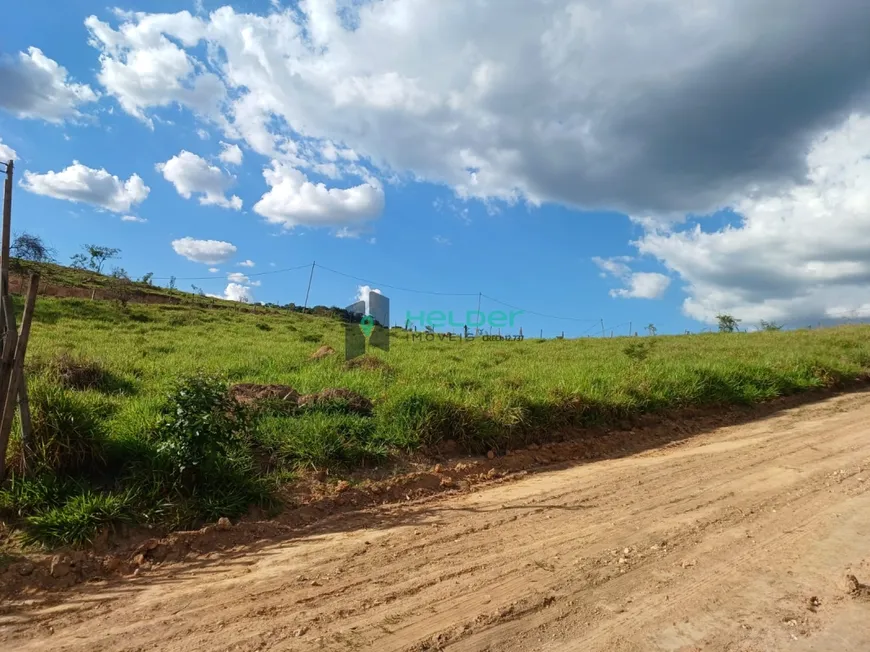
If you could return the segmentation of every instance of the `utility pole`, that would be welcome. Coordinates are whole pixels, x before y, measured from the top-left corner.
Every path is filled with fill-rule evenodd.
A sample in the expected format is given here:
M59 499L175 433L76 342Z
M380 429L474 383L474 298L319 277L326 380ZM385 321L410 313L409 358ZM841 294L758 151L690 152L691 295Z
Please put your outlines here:
M604 323L602 317L601 321L602 337L606 337L606 333Z
M10 233L13 183L14 164L11 160L5 163L6 169L6 176L4 188L4 195L2 219L2 249L0 249L0 257L2 257L2 261L0 269L0 296L8 296L10 243L11 234ZM5 333L5 320L0 327Z
M479 296L477 310L477 317L475 329L475 335L479 334L480 330L479 326L481 325L480 318L481 316L480 311L481 305L482 293L479 292Z
M307 310L307 306L309 298L310 290L313 278L314 270L317 261L313 261L312 264L311 269L308 286L307 288L303 311Z
M629 322L629 330L628 335L631 336L632 332L632 322Z

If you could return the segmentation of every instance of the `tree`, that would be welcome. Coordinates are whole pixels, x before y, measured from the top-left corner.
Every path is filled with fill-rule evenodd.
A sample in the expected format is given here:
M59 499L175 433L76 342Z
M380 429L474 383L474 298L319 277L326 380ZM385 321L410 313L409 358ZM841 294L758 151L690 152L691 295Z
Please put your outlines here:
M130 278L128 274L124 268L120 267L115 267L112 269L111 276L112 278L121 281L125 281L129 282Z
M89 244L82 247L85 253L72 256L71 266L81 269L89 269L99 274L102 272L102 268L106 261L120 257L120 249L98 245Z
M25 232L16 236L10 246L10 251L11 255L20 259L36 262L53 262L56 251L50 247L38 236Z
M171 291L176 289L176 277L174 276L170 276L169 280L168 287Z
M152 284L153 272L149 272L145 274L141 278L140 282L144 284L150 285Z
M732 333L739 330L738 324L742 321L728 314L717 314L718 328L720 333Z
M83 270L88 269L88 260L85 255L80 253L72 256L70 265L72 268L79 269Z
M646 328L648 331L650 336L655 336L657 332L657 328L654 324L650 323Z
M764 320L761 320L760 325L760 329L764 331L779 331L783 329L783 325L772 322L768 322Z

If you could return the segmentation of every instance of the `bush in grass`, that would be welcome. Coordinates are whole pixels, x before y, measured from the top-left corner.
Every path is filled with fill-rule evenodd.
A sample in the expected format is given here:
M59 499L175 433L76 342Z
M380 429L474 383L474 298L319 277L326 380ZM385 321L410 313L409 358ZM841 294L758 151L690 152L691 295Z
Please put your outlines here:
M90 471L104 463L105 439L101 424L105 414L101 406L81 396L50 383L38 382L31 384L29 392L32 426L32 445L26 456L28 472L37 474L45 472L68 474ZM21 442L16 440L16 448L13 452L12 468L23 470Z
M196 482L202 479L203 475L218 468L222 459L246 442L250 431L251 423L249 412L229 396L225 383L215 378L200 374L183 378L179 381L161 410L160 418L154 433L158 451L172 461L179 476L189 481Z

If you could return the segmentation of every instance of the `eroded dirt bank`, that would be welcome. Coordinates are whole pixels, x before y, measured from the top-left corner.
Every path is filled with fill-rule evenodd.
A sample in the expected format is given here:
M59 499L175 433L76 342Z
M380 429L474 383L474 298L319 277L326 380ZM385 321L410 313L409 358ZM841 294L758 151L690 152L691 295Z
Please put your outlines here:
M233 552L211 552L192 562L158 566L137 577L81 584L61 593L25 595L7 599L0 612L0 648L12 650L333 650L359 649L396 650L870 650L870 462L870 394L851 394L795 409L750 424L718 429L685 441L623 457L543 473L426 501L336 516L302 536Z

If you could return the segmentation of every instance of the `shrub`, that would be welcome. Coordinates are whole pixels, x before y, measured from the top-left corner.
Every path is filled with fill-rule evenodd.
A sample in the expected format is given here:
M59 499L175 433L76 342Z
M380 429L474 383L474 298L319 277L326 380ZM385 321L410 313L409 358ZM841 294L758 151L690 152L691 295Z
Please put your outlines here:
M248 411L230 397L225 383L215 378L203 375L195 375L179 380L160 413L160 419L154 433L159 452L167 456L173 463L179 475L195 482L210 471L218 467L220 460L241 444L250 432L250 417Z

